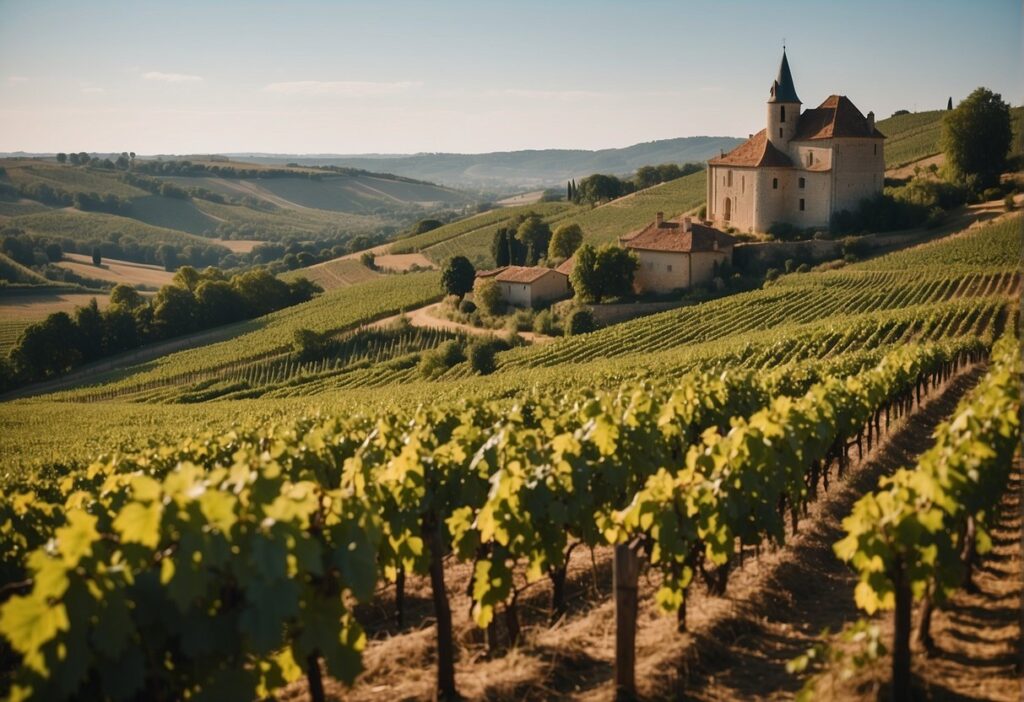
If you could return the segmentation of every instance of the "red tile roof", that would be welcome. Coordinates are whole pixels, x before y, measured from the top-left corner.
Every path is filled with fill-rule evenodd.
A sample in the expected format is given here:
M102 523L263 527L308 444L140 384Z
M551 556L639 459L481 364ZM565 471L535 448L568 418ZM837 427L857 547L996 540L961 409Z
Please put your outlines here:
M683 231L682 217L678 220L668 220L660 223L654 222L639 231L621 237L620 242L629 249L689 253L694 252L708 252L732 247L736 241L733 237L714 228L693 222L689 231Z
M745 142L728 153L720 157L709 161L709 165L720 166L718 165L741 167L792 167L793 163L789 157L773 145L767 138L765 130L761 130Z
M563 262L556 267L555 270L567 276L570 276L574 268L575 264L575 257L571 256Z
M869 124L866 118L846 96L831 95L817 108L806 110L801 114L794 140L798 141L824 139L839 137L886 138L883 134Z
M495 279L502 282L527 283L531 283L535 282L549 273L554 273L558 275L566 275L554 269L540 266L524 267L526 266L507 266L495 275Z

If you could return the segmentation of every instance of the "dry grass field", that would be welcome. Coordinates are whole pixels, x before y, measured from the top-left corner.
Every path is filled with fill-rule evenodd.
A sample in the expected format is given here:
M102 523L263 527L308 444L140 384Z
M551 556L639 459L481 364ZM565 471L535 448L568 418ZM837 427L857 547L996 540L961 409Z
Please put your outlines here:
M40 320L53 313L61 311L71 313L75 307L87 305L92 298L96 298L98 305L102 309L109 305L109 296L103 294L89 293L75 293L33 292L29 294L9 295L0 297L0 322L31 322Z
M63 260L57 265L70 270L84 277L136 286L145 286L151 288L157 288L170 283L173 278L173 273L168 272L159 266L112 259L103 259L99 266L93 265L91 257L82 254L66 253Z

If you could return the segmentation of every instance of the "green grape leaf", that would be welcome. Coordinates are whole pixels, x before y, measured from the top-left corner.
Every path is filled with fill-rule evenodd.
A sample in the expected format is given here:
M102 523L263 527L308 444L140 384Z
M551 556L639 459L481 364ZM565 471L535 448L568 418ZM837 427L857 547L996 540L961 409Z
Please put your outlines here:
M156 548L160 540L160 529L163 507L160 503L155 502L148 505L134 502L127 504L114 520L113 527L120 535L122 542L133 543L138 543L149 548Z
M76 566L82 558L89 556L92 552L92 545L99 535L96 529L97 518L83 511L74 510L67 513L67 525L56 530L56 538L65 564L70 567Z
M50 604L34 592L24 596L14 596L0 607L0 633L6 637L14 649L25 656L25 665L40 673L45 673L46 669L40 649L48 642L57 636L60 631L68 631L69 623L65 606L61 603Z

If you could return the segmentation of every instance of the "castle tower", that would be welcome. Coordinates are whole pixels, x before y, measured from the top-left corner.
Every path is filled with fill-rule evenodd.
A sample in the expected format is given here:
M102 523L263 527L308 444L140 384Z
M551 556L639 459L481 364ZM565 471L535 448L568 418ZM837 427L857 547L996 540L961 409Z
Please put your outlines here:
M800 114L801 101L796 93L786 54L784 49L777 79L773 82L770 92L770 97L767 104L767 136L772 145L785 152L788 144L795 134Z

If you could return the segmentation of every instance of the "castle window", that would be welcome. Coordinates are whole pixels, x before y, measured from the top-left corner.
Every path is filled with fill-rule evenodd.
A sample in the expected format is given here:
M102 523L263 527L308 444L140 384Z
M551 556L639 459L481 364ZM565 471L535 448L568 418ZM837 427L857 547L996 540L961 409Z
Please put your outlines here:
M741 176L741 193L745 192L745 176Z
M800 200L799 198L799 210L801 211L805 211L805 199L801 198Z
M785 123L786 119L786 115L785 106L783 105L781 106L780 107L780 121L781 123Z
M808 154L808 166L812 166L814 162L814 158L813 151L809 151Z
M772 188L776 190L778 189L778 178L773 178L772 184Z
M873 147L874 155L877 155L877 144L874 144Z
M806 183L805 178L801 177L800 177L798 181L798 185L800 189L804 189Z
M727 184L730 188L733 184L733 173L730 169L728 172L728 179Z
M667 272L672 272L672 264L667 264Z
M780 127L779 132L779 137L780 139L783 138L783 128Z

